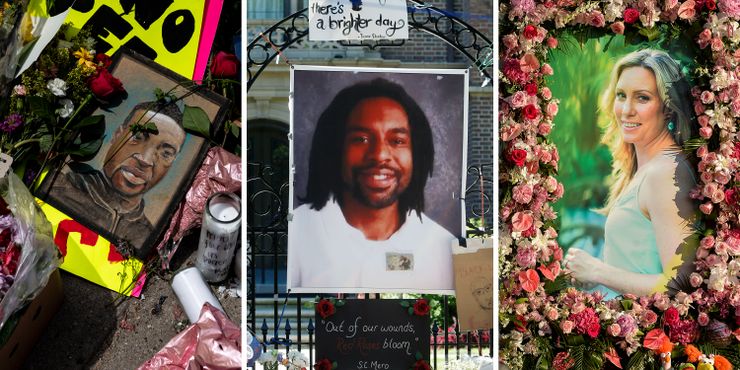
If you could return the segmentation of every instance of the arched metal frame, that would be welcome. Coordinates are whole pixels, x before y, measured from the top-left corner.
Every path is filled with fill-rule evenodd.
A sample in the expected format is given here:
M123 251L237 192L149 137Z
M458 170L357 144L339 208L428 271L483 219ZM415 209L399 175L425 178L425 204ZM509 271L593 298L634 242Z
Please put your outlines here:
M265 251L277 258L281 254L286 252L279 246L287 237L287 203L288 183L272 184L268 178L273 168L260 163L247 163L247 183L255 192L248 197L248 243L247 322L249 327L257 330L255 312L255 287L248 282L254 282L254 259L257 240L268 238L271 251ZM472 26L454 15L418 0L408 0L410 16L409 28L432 34L457 50L472 62L479 71L482 77L488 81L493 80L488 70L492 66L493 44L488 38ZM274 24L253 40L247 47L247 91L270 63L284 50L308 36L308 7L293 14ZM484 173L492 172L493 163L469 167L467 171L470 181L465 193L473 216L482 217L491 214L493 207L492 198L487 192L493 188L493 179L484 177ZM339 45L366 47L373 49L379 47L404 45L405 40L365 40L361 41L339 41ZM493 225L487 225L483 230L475 229L468 234L472 235L491 234ZM277 301L279 295L276 284L275 289L274 319L279 316ZM262 204L269 204L265 209L259 210L253 209L260 199ZM269 221L257 222L254 216L268 216ZM301 348L300 333L297 348ZM447 353L447 340L445 339L445 353ZM273 279L277 282L277 270ZM297 301L300 308L301 297ZM291 331L288 324L287 332ZM298 318L300 326L300 312Z
M493 44L489 39L475 28L459 18L445 11L417 0L408 0L410 16L409 26L410 30L420 30L438 37L467 57L473 63L483 76L490 81L492 77L487 70L492 65L493 51ZM279 55L277 49L281 52L308 35L308 7L285 18L264 31L247 46L247 74L248 78L247 92L263 70ZM405 40L388 41L380 40L364 40L360 42L352 42L344 41L338 42L344 46L366 46L372 49L385 46L402 46Z

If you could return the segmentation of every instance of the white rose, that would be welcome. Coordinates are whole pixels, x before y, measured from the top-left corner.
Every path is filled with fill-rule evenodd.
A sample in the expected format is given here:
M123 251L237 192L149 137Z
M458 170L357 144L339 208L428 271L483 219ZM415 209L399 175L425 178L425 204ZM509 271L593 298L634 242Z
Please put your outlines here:
M61 99L59 103L63 106L55 111L62 118L67 118L71 115L74 110L74 106L73 102L69 99Z
M67 88L66 82L65 81L58 78L56 78L47 82L47 87L55 96L65 96Z

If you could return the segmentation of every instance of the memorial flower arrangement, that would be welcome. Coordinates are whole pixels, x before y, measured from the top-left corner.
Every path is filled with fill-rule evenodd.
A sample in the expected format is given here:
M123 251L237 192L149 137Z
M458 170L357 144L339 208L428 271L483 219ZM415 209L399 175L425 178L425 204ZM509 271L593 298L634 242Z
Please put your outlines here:
M281 368L281 366L288 370L309 370L309 361L305 354L294 350L290 351L285 354L273 349L269 351L263 352L261 356L257 360L258 363L262 364L265 370L277 370Z
M499 109L501 152L499 181L501 185L499 259L500 289L500 358L512 369L596 369L607 368L634 369L728 369L740 367L740 219L740 187L740 147L737 124L740 113L740 3L733 0L615 0L599 1L551 0L510 0L499 5L501 39ZM557 241L556 214L551 204L561 198L565 190L557 178L559 151L548 139L560 102L545 84L545 77L557 73L548 63L548 51L558 47L558 37L568 32L584 38L618 34L633 42L688 40L697 51L696 66L690 73L695 86L691 92L700 136L691 140L688 149L696 152L698 183L691 196L701 203L699 210L703 215L700 246L696 253L695 271L684 284L685 288L673 296L660 293L640 297L629 294L607 301L600 292L585 292L566 286L567 272L562 269L563 252Z
M40 169L55 159L70 155L83 158L93 155L101 146L105 120L102 115L90 116L97 105L106 104L126 92L119 80L109 74L110 58L103 54L95 54L95 40L84 29L72 38L66 39L64 27L42 53L36 62L18 78L12 89L8 103L0 112L0 150L12 156L19 167L27 166L27 180L34 180Z
M29 230L24 230L11 213L5 200L0 197L0 302L4 297L14 282L17 271L21 253L21 246L23 243L23 235L27 234Z

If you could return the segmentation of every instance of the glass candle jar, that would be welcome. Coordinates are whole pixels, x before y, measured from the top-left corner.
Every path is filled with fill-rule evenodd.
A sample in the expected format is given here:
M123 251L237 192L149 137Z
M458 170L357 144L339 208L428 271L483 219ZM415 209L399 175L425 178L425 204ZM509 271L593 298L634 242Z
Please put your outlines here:
M225 192L218 192L213 194L208 198L204 211L198 250L196 258L196 266L201 272L207 282L218 282L224 280L227 276L236 247L238 243L241 224L241 206L240 198L233 193Z

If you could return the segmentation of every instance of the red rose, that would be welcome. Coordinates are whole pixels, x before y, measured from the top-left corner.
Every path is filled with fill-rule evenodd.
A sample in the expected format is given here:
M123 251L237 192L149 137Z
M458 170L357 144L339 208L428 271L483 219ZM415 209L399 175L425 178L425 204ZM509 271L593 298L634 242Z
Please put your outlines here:
M117 94L125 91L121 82L121 81L111 75L107 69L99 69L88 81L88 85L94 95L100 99L106 100Z
M106 69L111 65L112 61L110 57L105 54L101 53L97 53L95 57L95 61L98 65L98 68L102 68Z
M598 336L600 329L600 325L598 321L595 321L591 323L587 329L587 333L591 338L595 338Z
M537 37L538 33L536 27L532 25L526 25L523 32L525 38L529 40L533 39L533 38Z
M327 359L322 359L314 365L314 369L317 370L331 370L332 368L332 363Z
M418 315L419 316L424 316L428 314L430 310L430 307L426 299L419 299L414 303L413 308L414 314Z
M510 153L510 157L511 161L515 163L518 167L521 167L525 164L526 160L527 154L526 150L520 149L513 149Z
M624 19L624 22L630 24L635 23L639 18L640 13L637 9L633 8L626 8L623 15Z
M321 317L325 319L335 313L335 308L333 303L327 299L321 299L317 305L316 307L316 311L318 312Z
M412 367L412 370L431 370L431 368L427 361L423 360L417 360Z
M523 113L525 118L532 120L536 119L540 113L538 108L533 104L529 104L523 108Z
M211 63L210 69L211 73L214 77L221 78L230 78L234 77L238 75L240 63L236 55L221 51L216 54Z
M716 1L714 0L706 0L705 4L708 10L712 11L716 9Z
M735 190L733 189L727 189L729 190L725 190L725 199L728 205L733 206L738 203L738 196Z
M526 93L530 96L534 96L537 94L538 90L536 83L530 83L526 85L525 88Z
M677 325L679 321L679 314L678 310L674 307L669 307L664 313L664 317L665 323L672 327Z

